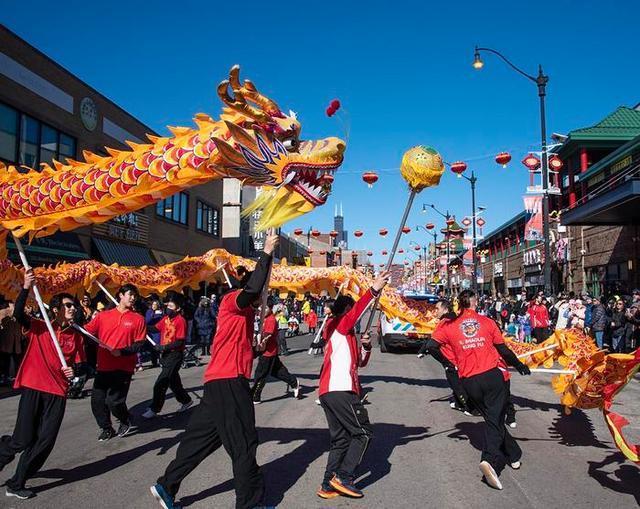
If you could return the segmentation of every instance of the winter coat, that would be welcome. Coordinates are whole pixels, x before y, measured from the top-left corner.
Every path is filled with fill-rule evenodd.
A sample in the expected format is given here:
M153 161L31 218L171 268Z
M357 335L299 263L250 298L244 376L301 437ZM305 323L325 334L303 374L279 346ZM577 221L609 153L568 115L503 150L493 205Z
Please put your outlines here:
M537 304L533 303L529 308L529 312L531 323L531 328L546 328L550 326L549 318L549 314L547 308L542 304Z
M207 337L211 337L216 327L216 319L215 310L210 306L198 306L194 314L194 318L193 322L196 334L199 336Z
M602 332L606 329L608 320L607 317L606 308L601 304L593 305L591 313L591 329L595 332Z

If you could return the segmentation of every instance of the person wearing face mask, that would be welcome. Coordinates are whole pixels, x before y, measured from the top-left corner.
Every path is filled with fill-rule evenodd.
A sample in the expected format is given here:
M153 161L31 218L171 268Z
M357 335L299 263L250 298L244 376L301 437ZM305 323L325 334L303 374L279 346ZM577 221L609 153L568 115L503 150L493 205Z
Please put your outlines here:
M228 292L222 299L218 313L218 325L211 350L211 359L204 375L204 391L201 401L191 414L189 422L178 446L175 459L168 465L164 473L150 489L153 496L164 509L174 509L179 507L175 502L175 497L183 480L203 461L222 446L232 459L237 509L251 509L262 506L265 491L264 480L256 459L258 437L255 425L255 411L249 383L254 357L253 345L255 310L260 304L260 299L267 280L274 250L277 246L279 238L277 234L269 234L253 272L247 272L239 283L240 287Z
M12 436L3 436L0 440L0 470L10 463L18 453L22 453L14 476L6 482L6 496L22 499L32 498L35 493L25 487L25 483L42 467L53 449L64 415L69 384L74 375L72 367L63 368L44 320L30 318L25 312L26 301L35 279L33 271L29 269L25 273L23 288L17 298L13 315L25 332L28 343L26 353L15 380L14 388L22 390L14 432ZM54 296L50 302L50 307L53 317L52 325L65 359L68 365L84 361L84 344L82 336L72 326L76 309L74 298L70 294L62 293Z
M174 294L167 300L165 313L163 317L155 326L160 334L159 344L155 348L161 353L160 362L162 369L154 385L152 405L141 415L146 419L154 418L162 409L165 401L167 389L171 388L176 400L182 405L177 412L184 412L194 403L183 387L179 373L180 368L182 364L187 334L187 322L181 313L182 300L178 294Z
M106 441L116 436L123 437L135 430L131 424L126 400L137 359L137 355L146 344L146 327L144 317L133 310L139 294L138 289L130 283L120 288L117 293L118 305L112 309L98 313L85 328L91 334L99 338L104 347L98 348L97 369L91 396L91 408L97 423L101 430L98 441ZM111 415L117 418L120 423L117 433L112 426Z
M358 369L367 365L371 352L371 343L368 335L363 334L359 345L355 332L355 326L374 299L388 283L389 275L388 271L382 271L369 290L356 302L349 296L343 294L337 297L332 310L334 315L331 334L326 344L324 359L319 382L319 400L325 413L330 435L330 449L323 480L316 494L323 499L328 499L343 495L354 498L363 498L363 492L355 486L355 471L362 460L373 435L373 430L361 399Z

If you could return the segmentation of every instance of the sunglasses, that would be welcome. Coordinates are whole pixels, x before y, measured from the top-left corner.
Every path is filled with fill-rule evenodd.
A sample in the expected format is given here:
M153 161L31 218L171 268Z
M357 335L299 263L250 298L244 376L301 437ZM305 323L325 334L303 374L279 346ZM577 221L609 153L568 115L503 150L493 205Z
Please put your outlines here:
M68 302L63 303L63 304L67 309L71 309L76 307L74 303Z

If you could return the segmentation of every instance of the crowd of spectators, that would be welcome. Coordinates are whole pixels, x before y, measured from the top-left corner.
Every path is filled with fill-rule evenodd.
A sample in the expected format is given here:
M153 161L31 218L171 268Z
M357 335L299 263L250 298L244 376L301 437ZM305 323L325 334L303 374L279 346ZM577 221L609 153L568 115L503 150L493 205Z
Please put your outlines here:
M621 353L628 352L637 348L640 336L640 290L634 290L630 296L614 295L606 299L586 294L577 295L572 292L562 292L555 297L546 297L542 291L530 296L525 290L516 296L498 294L494 297L485 295L480 299L479 312L494 319L505 333L522 342L542 342L550 336L554 330L571 329L580 329L593 338L599 348L605 348L612 352Z

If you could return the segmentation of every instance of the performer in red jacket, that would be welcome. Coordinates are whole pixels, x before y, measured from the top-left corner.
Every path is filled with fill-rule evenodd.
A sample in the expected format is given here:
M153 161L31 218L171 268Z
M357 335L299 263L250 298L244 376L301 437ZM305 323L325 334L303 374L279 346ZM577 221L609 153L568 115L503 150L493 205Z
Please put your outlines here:
M160 340L156 348L160 353L160 362L162 369L154 385L152 405L141 415L146 419L152 419L159 413L164 405L167 389L171 388L176 399L181 405L177 412L184 412L194 403L183 387L179 372L183 359L188 327L185 319L182 315L182 304L183 300L180 295L174 293L166 300L166 311L164 316L155 326L160 333Z
M334 321L335 326L326 345L319 386L320 401L328 423L331 441L327 465L322 485L316 494L322 498L332 498L341 494L360 499L364 495L354 484L354 473L365 453L372 436L372 431L367 412L361 401L358 368L366 366L370 357L371 347L368 335L363 335L359 347L354 328L370 303L381 291L388 282L389 272L382 272L370 288L355 304L352 298L347 296L339 296L333 305Z
M268 377L272 376L286 383L293 391L294 398L298 399L301 388L297 378L291 374L283 363L278 355L278 325L273 312L273 300L269 298L267 304L267 309L263 329L264 343L264 351L258 360L254 375L254 384L251 390L254 404L259 404L261 401L261 394Z
M538 295L532 303L530 304L529 311L533 336L538 344L548 339L549 331L550 322L549 313L547 307L543 304L541 295Z
M45 321L30 318L25 312L27 298L34 281L34 272L30 269L25 272L24 285L16 300L14 316L24 329L28 344L27 350L15 380L14 388L22 390L15 428L12 436L3 436L0 440L0 470L10 463L18 453L22 453L14 476L6 482L6 496L22 499L32 498L35 494L25 487L25 483L42 467L53 449L64 416L69 380L74 377L71 366L63 369ZM68 366L84 360L84 346L82 336L71 327L76 311L76 303L71 295L64 293L54 296L50 302L53 319L52 324Z

